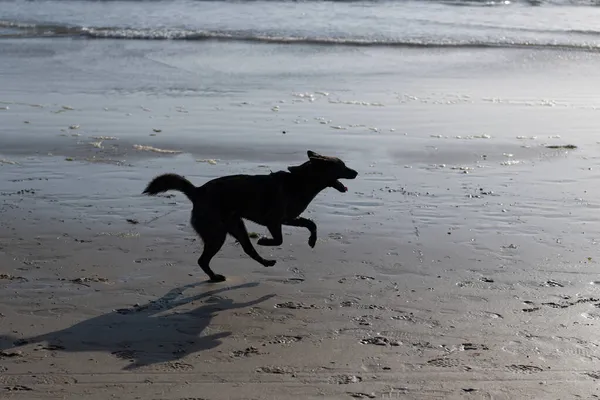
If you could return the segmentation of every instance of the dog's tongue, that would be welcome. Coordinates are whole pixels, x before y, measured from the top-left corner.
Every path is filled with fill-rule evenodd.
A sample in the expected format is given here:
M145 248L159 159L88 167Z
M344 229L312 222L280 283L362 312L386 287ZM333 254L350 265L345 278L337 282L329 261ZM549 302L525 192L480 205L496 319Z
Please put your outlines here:
M345 193L343 192L347 192L348 189L339 181L336 180L334 184L331 186L340 192Z

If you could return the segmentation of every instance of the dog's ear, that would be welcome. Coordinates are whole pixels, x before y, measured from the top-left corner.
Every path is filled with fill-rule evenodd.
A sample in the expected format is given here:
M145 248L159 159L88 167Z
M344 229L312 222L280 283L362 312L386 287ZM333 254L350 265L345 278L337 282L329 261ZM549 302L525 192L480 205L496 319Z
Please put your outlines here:
M324 157L319 154L310 150L308 150L307 153L309 159L317 159L322 158Z

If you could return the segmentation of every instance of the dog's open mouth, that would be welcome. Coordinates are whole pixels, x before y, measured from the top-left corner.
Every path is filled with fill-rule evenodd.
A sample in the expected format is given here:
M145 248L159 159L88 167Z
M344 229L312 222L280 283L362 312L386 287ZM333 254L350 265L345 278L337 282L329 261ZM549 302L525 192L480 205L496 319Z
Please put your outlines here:
M343 193L348 191L347 187L342 184L339 180L337 180L330 186Z

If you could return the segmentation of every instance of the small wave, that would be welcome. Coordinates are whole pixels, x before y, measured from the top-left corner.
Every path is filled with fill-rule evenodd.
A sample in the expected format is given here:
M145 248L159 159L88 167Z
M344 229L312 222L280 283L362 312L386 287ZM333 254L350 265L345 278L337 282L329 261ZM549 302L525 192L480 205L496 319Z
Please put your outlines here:
M571 34L583 35L592 36L596 36L600 37L600 31L592 30L569 30L565 32Z
M522 5L535 7L546 6L563 6L596 7L600 6L600 0L408 0L417 3L438 3L448 6L471 7L497 7L517 5ZM277 3L367 3L390 3L399 2L403 0L190 0L194 2L218 2L255 3L267 1ZM75 3L98 2L104 3L119 2L152 3L168 2L173 0L65 0ZM28 2L46 2L49 0L28 0ZM2 0L3 2L10 1L19 1L17 0Z
M51 37L64 36L74 36L79 35L82 30L81 27L51 24L35 24L19 22L5 21L0 21L0 37L42 37L47 36ZM7 30L7 33L2 33L2 30Z
M294 44L334 46L386 47L413 48L527 48L561 50L600 51L600 43L543 42L539 41L497 40L482 41L476 40L448 40L398 39L386 38L380 39L353 37L332 37L280 35L243 31L215 31L172 29L143 29L104 27L83 27L43 24L39 25L16 22L0 21L0 38L67 37L79 37L89 39L159 40L214 41L234 41L279 44ZM562 31L566 33L593 36L600 36L600 32L592 31ZM1 29L8 30L6 34Z
M451 6L471 6L475 7L480 6L502 6L506 5L519 4L535 6L552 5L587 6L598 6L600 0L410 0L416 3L438 3ZM351 3L384 3L388 2L392 3L400 0L192 0L195 2L231 2L246 3L270 1L273 2L306 3L316 2ZM170 1L172 0L69 0L73 2L107 2L105 3L117 2L156 3ZM45 2L49 0L27 0L32 3L36 1ZM1 0L4 1L12 1L10 0Z

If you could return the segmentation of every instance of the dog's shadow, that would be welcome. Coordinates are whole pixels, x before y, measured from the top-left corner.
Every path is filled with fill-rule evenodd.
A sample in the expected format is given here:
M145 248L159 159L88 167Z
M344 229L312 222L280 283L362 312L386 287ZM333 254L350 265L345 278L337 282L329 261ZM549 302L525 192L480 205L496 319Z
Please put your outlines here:
M45 343L46 349L69 352L108 352L121 359L129 360L130 364L124 369L133 369L158 363L178 360L187 355L216 347L221 344L221 339L232 334L230 332L207 333L211 320L221 311L247 307L263 302L275 295L267 295L248 302L238 303L218 295L230 290L254 287L259 283L250 283L208 291L191 297L183 297L183 291L204 284L198 283L173 289L159 299L140 306L117 310L83 321L65 329L29 338L19 339L7 336L0 337L0 350L5 350L20 345ZM204 304L194 309L183 312L171 311L175 308L202 299Z

